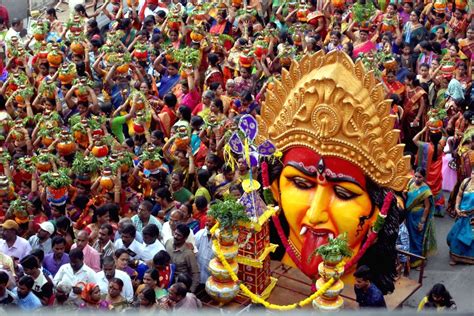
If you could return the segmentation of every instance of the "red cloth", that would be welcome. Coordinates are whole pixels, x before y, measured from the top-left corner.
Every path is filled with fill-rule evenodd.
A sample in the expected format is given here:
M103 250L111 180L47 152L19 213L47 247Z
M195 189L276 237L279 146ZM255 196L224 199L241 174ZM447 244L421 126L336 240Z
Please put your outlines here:
M0 5L0 18L2 18L4 22L8 29L9 25L9 15L8 11L6 7L2 5Z

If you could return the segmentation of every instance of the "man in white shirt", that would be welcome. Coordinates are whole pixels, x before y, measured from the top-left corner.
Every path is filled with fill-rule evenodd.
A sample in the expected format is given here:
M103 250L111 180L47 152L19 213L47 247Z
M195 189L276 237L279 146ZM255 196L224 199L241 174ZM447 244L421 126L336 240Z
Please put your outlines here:
M161 250L165 250L164 245L160 242L159 237L159 229L156 225L152 224L148 224L143 228L142 232L144 241L144 245L143 260L146 261L151 261L156 253L157 253Z
M19 230L19 226L15 221L11 220L7 220L1 225L0 225L3 229L2 236L3 240L0 240L0 252L1 252L13 258L22 259L32 251L31 246L27 240L16 235Z
M81 292L81 288L79 287L79 283L97 283L96 281L95 272L90 268L84 264L84 255L81 249L75 248L70 251L69 255L70 263L61 266L59 270L55 276L53 282L56 287L60 281L64 279L68 279L73 287L73 293L70 294L71 299L75 299Z
M5 36L5 41L7 41L11 40L11 38L15 36L18 38L20 46L21 44L22 46L22 39L20 35L20 33L23 29L23 23L21 19L15 18L14 18L11 23L11 27L8 30Z
M214 253L212 249L212 237L210 231L210 229L214 226L216 221L211 217L207 217L206 224L205 228L198 231L195 237L196 239L196 245L198 250L197 259L200 271L200 283L205 284L210 274L208 267L209 267L209 263L214 257Z
M128 250L129 254L132 259L143 259L144 248L143 244L142 244L135 240L136 232L136 227L132 224L128 224L123 227L121 234L121 238L115 241L115 249L124 249Z
M96 279L102 294L106 295L108 293L109 281L114 278L120 279L124 283L121 294L128 302L132 302L134 294L133 288L131 280L129 276L126 272L122 271L116 269L114 257L110 256L106 256L103 260L103 271L98 272L96 275Z
M180 210L176 209L171 212L170 216L169 221L164 223L162 229L162 241L165 245L168 240L173 239L173 232L178 224L182 223L184 219L184 215ZM194 249L194 253L195 253L199 252L196 246L194 234L192 230L191 230L189 235L187 239L186 238L186 243L192 245Z

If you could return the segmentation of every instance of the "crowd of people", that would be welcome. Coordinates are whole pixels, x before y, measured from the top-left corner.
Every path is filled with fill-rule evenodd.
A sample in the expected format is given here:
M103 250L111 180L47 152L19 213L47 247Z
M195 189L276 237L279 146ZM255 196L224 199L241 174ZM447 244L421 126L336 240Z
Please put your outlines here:
M474 111L471 96L472 62L474 58L474 27L471 9L464 0L343 1L289 0L258 1L140 0L98 0L75 6L68 22L59 21L54 7L44 11L25 33L22 20L10 19L5 9L0 12L0 79L3 83L0 94L0 218L3 236L0 242L0 304L32 311L48 305L61 310L93 309L123 311L131 308L176 310L202 308L198 296L209 276L208 265L213 256L209 231L216 221L205 214L215 200L243 195L242 180L259 177L259 169L248 166L247 159L229 152L228 141L243 114L258 115L267 94L292 62L307 54L341 50L373 72L385 89L406 154L412 156L413 178L400 197L404 199L406 220L400 226L398 247L420 256L428 256L435 246L434 216L448 215L457 218L447 238L452 264L474 262L473 224L474 205ZM419 308L456 306L442 285L433 289ZM400 274L425 264L422 259L400 256ZM371 284L361 271L361 292ZM448 301L443 306L435 299Z

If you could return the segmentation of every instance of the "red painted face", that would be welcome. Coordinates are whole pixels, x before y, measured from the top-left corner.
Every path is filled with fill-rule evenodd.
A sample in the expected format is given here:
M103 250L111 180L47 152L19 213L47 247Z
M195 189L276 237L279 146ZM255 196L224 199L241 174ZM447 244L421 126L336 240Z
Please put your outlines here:
M361 169L349 162L336 157L323 157L308 149L299 147L291 149L284 155L283 160L284 167L279 179L272 184L273 193L283 210L290 229L289 240L299 256L302 270L307 275L313 278L318 276L318 265L322 259L318 256L313 255L315 250L328 242L329 238L346 232L350 248L356 253L359 249L377 213L373 211L372 203L366 189L366 179ZM288 264L294 263L288 258L282 262Z

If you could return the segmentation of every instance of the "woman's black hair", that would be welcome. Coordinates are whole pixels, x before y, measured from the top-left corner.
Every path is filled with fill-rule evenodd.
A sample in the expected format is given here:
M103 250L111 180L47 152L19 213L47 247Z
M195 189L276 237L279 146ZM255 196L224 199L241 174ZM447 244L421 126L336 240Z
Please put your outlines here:
M214 53L210 53L208 56L208 61L210 65L210 66L217 67L218 67L219 60L219 56L218 55Z
M406 76L406 79L411 80L413 84L414 87L420 86L420 82L419 81L416 77L416 74L414 72L410 71Z
M204 121L202 117L200 116L192 116L190 122L191 126L195 126L196 125L197 127L201 127L204 123Z
M159 130L156 130L152 132L151 135L159 140L163 141L165 140L164 138L164 134L163 132Z
M181 115L182 119L188 122L192 121L191 120L192 113L191 109L184 105L181 105L178 110Z
M219 82L212 82L211 84L210 82L209 89L210 90L214 92L219 88L220 85L221 87L221 83Z
M420 174L424 177L426 177L426 170L424 168L420 167L418 167L417 169L416 167L415 173L419 173Z
M119 285L120 289L123 289L124 285L123 281L120 279L115 277L111 279L110 278L109 283L114 283L118 285Z
M200 169L197 173L197 180L199 184L205 187L207 186L210 176L209 171L206 169Z
M336 36L339 40L343 37L342 36L341 32L337 31L331 31L330 34L330 36L334 36L332 35Z
M442 133L429 133L429 138L431 142L434 146L433 156L432 157L432 161L434 161L438 160L438 149L439 143L442 137Z
M87 195L76 195L78 196L74 199L73 204L76 207L82 210L86 208L87 204L88 204L90 199L89 198Z
M54 8L49 8L46 12L46 14L51 15L56 19L58 19L56 9Z
M344 45L347 45L347 48L349 56L352 56L353 54L354 48L352 42L349 42Z
M76 67L77 75L80 77L86 77L87 75L86 70L86 66L84 62L82 61L78 61L80 62L76 63ZM82 56L81 57L82 59Z
M80 4L76 4L78 5L75 5L74 10L75 11L79 13L84 14L85 17L89 18L89 17L85 8L84 5Z
M429 303L430 302L434 302L433 298L433 294L434 295L443 299L442 300L441 305L449 307L453 304L452 298L449 292L442 283L436 283L431 289L428 293L427 295Z
M154 289L149 288L145 288L141 293L145 299L149 302L150 302L150 305L154 305L156 302L156 297Z
M215 99L213 102L214 104L218 109L220 113L223 113L224 109L223 102L221 99Z
M167 200L169 202L173 201L171 193L168 188L164 187L161 187L163 188L159 188L156 192L156 195L161 198Z
M392 105L400 105L400 107L403 103L402 100L399 95L395 94L391 94L388 98L392 100Z
M125 19L121 19L118 24L117 29L122 30L126 30L129 26L130 28L131 23L132 23L131 19L127 18L123 18Z
M171 108L175 108L175 107L177 103L177 98L173 93L169 93L165 95L163 100L166 105Z

